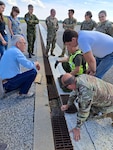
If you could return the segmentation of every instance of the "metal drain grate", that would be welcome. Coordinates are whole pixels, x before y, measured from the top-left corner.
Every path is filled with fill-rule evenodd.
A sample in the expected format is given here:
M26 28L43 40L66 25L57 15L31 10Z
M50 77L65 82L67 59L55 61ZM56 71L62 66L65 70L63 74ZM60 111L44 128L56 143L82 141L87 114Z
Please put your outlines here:
M57 91L56 87L53 83L53 85L49 84L47 86L49 99L50 100L54 99L59 97Z
M51 119L53 130L54 142L55 146L55 150L73 150L73 148L70 138L67 127L65 119L62 112L61 111L58 104L54 105L56 104L50 104L54 107L51 108ZM50 102L52 103L52 99L53 100L56 98L58 98L58 94L57 91L55 84L53 80L53 77L49 62L47 57L44 56L45 73L46 73L47 80L48 94ZM43 56L45 52L44 42L43 44L42 36L41 39L41 43L43 51ZM58 103L58 101L55 102Z
M77 111L77 109L75 105L74 104L72 105L68 108L69 109L64 112L68 113L72 114L70 113L76 113ZM60 95L61 100L64 105L67 104L67 100L68 102L69 95Z
M53 132L55 146L55 150L73 150L73 148L70 138L67 127L66 122L64 116L53 116L51 119L52 122Z

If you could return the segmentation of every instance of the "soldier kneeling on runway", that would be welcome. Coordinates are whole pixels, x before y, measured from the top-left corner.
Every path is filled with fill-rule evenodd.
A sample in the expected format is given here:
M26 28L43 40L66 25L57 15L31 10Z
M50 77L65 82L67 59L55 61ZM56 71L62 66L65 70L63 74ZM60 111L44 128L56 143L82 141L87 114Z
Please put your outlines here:
M113 121L113 85L100 79L90 75L84 74L80 75L77 77L74 76L68 73L67 73L62 76L61 81L64 86L65 87L71 90L73 90L70 94L67 104L61 106L61 110L64 111L68 109L74 102L75 99L78 104L79 108L78 107L77 118L77 122L76 126L72 130L74 137L74 138L76 141L80 140L80 128L85 121L89 118L97 118L97 119L105 117L111 117ZM113 126L113 123L112 124Z

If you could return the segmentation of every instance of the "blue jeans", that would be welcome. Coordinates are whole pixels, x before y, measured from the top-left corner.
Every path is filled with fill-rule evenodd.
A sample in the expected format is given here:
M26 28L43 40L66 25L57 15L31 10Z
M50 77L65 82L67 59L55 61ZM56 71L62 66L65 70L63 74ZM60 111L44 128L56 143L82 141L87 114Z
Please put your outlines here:
M34 69L27 71L17 75L14 77L10 79L8 79L8 82L4 84L3 85L4 89L5 87L6 92L9 92L14 90L19 89L19 94L27 94L35 78L37 74L36 70Z
M96 58L96 66L97 64L96 75L95 76L99 78L102 78L107 71L112 67L113 63L113 53L110 54L102 58Z
M4 46L0 40L0 58L1 58L4 52L7 48L8 45ZM3 37L6 42L8 42L8 37L9 36L5 35Z

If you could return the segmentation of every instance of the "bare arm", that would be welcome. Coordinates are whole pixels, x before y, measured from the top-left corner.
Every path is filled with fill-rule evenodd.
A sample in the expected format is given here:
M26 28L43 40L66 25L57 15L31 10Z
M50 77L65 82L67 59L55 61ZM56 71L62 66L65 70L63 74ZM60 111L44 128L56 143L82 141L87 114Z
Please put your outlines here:
M12 24L10 19L8 19L8 28L10 32L11 35L13 36L14 35L12 29Z
M75 75L73 76L77 75L77 72L78 74L80 70L80 66L77 66L74 70L69 73L73 75Z
M68 62L69 58L67 57L65 57L63 58L59 60L57 61L59 62Z
M96 61L92 53L92 51L90 51L88 52L83 55L85 59L88 64L89 68L88 70L90 75L95 75L96 69Z
M34 62L35 65L37 70L40 70L40 65L38 61Z
M2 43L4 46L8 44L7 43L4 39L1 33L0 34L0 39Z

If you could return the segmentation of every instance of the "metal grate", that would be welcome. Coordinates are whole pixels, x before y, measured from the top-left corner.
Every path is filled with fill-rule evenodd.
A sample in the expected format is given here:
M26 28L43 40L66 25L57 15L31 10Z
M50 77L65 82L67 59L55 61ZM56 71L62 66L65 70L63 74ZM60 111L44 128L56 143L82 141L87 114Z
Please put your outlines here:
M74 104L72 105L68 108L69 109L64 112L68 113L76 113L77 111L77 109L75 105ZM62 103L63 104L67 104L67 103L69 96L70 95L60 95L60 96Z
M48 92L49 100L55 99L59 97L57 91L56 86L54 85L48 84L47 86Z
M53 116L51 119L52 122L53 132L55 146L55 150L73 150L73 148L70 138L67 127L66 122L64 116Z
M45 71L47 79L47 83L48 91L49 101L53 107L51 107L51 119L53 130L54 142L55 146L55 150L73 150L73 148L70 138L66 123L64 116L64 115L61 111L59 107L58 99L55 100L56 97L58 97L57 89L56 88L52 74L52 73L48 59L44 56L44 59ZM42 39L41 42L41 43L43 51L43 56L44 54L45 50L44 44ZM52 103L53 101L53 105ZM57 104L54 104L55 103Z

